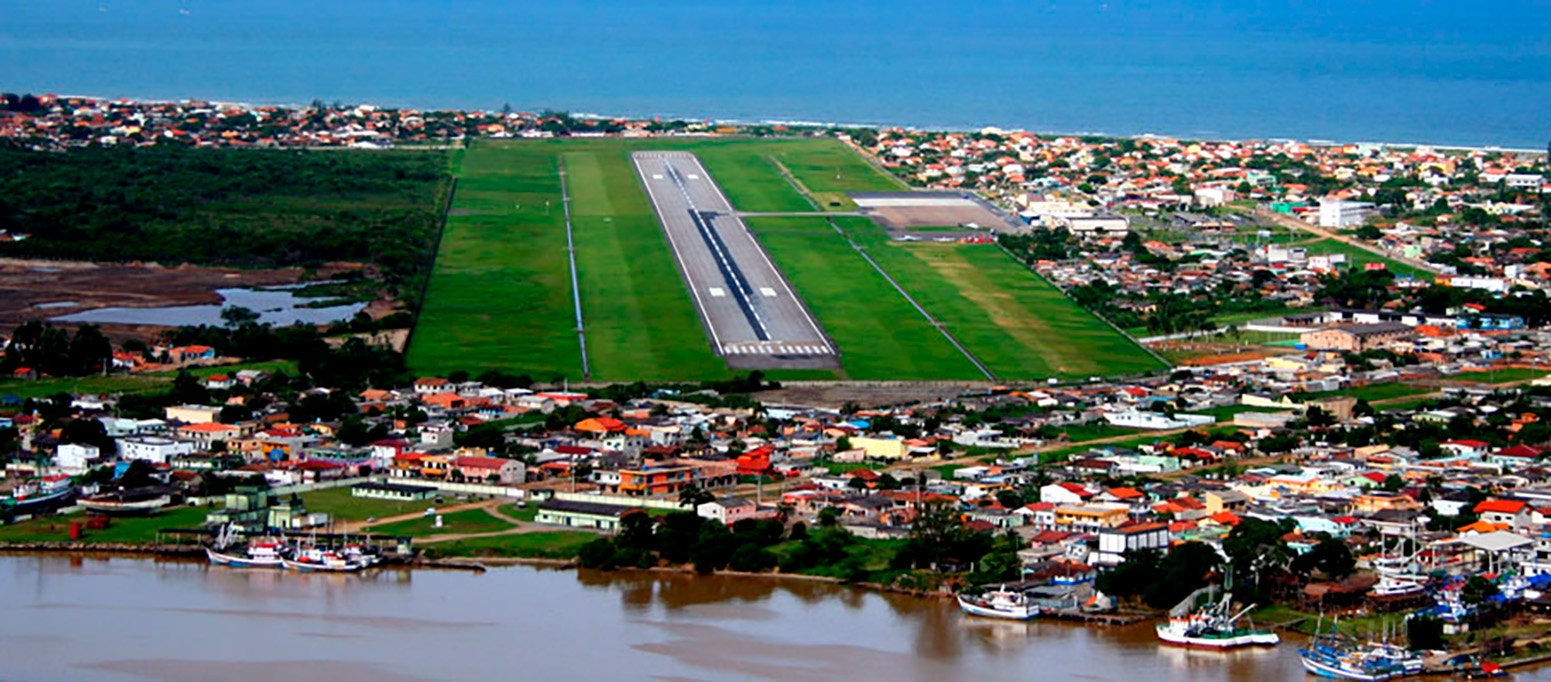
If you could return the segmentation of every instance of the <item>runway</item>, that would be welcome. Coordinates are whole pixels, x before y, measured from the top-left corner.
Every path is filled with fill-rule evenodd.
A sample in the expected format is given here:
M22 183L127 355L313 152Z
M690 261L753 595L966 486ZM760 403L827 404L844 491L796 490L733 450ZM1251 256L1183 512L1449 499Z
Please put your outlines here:
M634 152L632 159L653 205L714 348L734 368L763 368L838 367L837 352L806 307L785 280L695 156L687 152Z

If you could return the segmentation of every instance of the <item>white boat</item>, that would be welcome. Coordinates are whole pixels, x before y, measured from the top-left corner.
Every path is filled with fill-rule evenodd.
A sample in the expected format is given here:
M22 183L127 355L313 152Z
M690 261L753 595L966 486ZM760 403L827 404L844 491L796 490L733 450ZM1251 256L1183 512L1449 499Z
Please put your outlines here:
M1157 637L1164 643L1179 646L1209 649L1226 649L1250 646L1275 646L1281 642L1277 633L1239 626L1234 624L1252 609L1252 605L1230 617L1226 610L1231 600L1231 593L1219 602L1185 615L1171 618L1168 622L1156 624Z
M367 568L371 563L361 559L354 559L344 554L330 550L314 548L302 548L296 550L293 556L282 558L282 564L287 569L303 572L355 572Z
M54 475L45 477L35 482L26 482L17 486L9 497L0 498L0 507L18 514L33 514L64 506L75 496L76 490L70 477L63 475Z
M229 551L219 551L213 548L206 548L207 557L212 564L237 568L281 568L284 561L280 553L280 544L271 542L249 543L241 552Z
M149 514L169 505L172 497L166 495L144 498L133 498L110 495L79 499L79 504L87 510L104 514L119 515L138 515Z
M969 615L1013 620L1029 620L1038 616L1040 607L1023 592L1009 589L1005 585L976 596L959 594L957 598L960 608Z
M1426 592L1426 588L1422 583L1386 575L1381 577L1378 583L1371 589L1371 593L1374 597L1385 598L1392 598L1418 595Z

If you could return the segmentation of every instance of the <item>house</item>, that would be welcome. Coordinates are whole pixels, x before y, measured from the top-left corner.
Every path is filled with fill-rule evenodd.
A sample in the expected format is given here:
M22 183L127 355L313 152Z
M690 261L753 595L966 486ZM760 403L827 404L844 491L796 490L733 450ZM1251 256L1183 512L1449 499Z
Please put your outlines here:
M241 427L215 422L207 422L186 425L178 428L175 433L181 438L190 441L200 450L210 450L216 441L223 442L240 437L242 433Z
M433 487L394 483L384 483L368 482L354 485L351 489L352 497L379 499L402 502L420 502L434 499L440 491Z
M1488 499L1477 504L1473 509L1481 521L1501 527L1526 527L1529 523L1532 511L1528 503L1520 500Z
M435 377L424 377L416 379L413 385L413 389L417 395L429 395L444 392L451 386L451 382L445 378Z
M612 533L619 531L622 517L632 513L645 513L640 508L599 503L564 500L552 498L539 503L536 519L537 523L582 528L590 528Z
M504 485L522 483L525 479L525 464L519 460L477 456L460 456L452 459L450 465L465 481L476 482L496 483Z
M1040 488L1040 501L1060 505L1076 505L1084 503L1094 495L1079 484L1068 482L1047 484Z
M1055 510L1055 523L1057 527L1072 528L1087 530L1095 530L1119 527L1129 519L1129 508L1123 505L1082 504L1057 506Z
M171 406L164 408L164 417L167 421L188 424L201 424L219 421L220 408L211 406L191 405L181 405L179 406Z
M99 448L90 444L68 443L63 443L56 448L55 457L55 463L63 472L73 475L78 475L85 472L100 455Z
M192 454L195 449L195 442L158 436L132 436L117 439L116 444L119 458L126 461L141 460L156 464L166 464L174 457Z
M1250 498L1242 492L1234 489L1225 489L1223 490L1210 490L1203 493L1201 497L1206 515L1213 515L1224 511L1237 513L1247 508L1250 502Z
M1127 552L1146 549L1165 550L1170 545L1171 534L1166 524L1153 522L1123 526L1116 528L1103 528L1098 531L1098 551L1089 558L1094 564L1113 566L1123 562Z
M1311 350L1354 352L1359 352L1381 347L1395 341L1411 337L1414 333L1412 327L1398 322L1375 322L1377 323L1340 325L1302 333L1299 341Z
M696 514L703 518L717 521L729 526L746 519L773 518L775 514L774 509L762 514L760 507L753 501L743 498L729 496L703 503L696 507Z

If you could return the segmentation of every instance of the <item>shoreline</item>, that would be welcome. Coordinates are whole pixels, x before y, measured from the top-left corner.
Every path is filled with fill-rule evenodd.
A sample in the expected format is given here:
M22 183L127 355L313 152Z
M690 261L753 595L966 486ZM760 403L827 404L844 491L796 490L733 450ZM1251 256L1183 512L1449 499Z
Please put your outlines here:
M1114 140L1177 139L1217 143L1292 142L1318 147L1334 147L1348 145L1369 145L1391 149L1409 149L1428 147L1441 151L1468 152L1487 152L1546 155L1548 149L1497 144L1460 144L1420 141L1400 141L1394 142L1351 140L1343 141L1314 137L1301 138L1283 135L1211 136L1157 132L1116 133L1099 131L1043 130L989 123L981 125L920 124L895 122L857 123L812 120L800 118L758 116L750 118L702 116L659 113L612 114L575 111L567 111L574 118L588 120L663 120L697 121L715 124L867 129L879 131L897 128L921 132L969 133L992 128L1002 133L1026 133L1042 136L1071 137L1095 137ZM153 104L173 104L195 102L251 108L257 107L304 108L312 105L273 99L204 99L193 97L174 98L125 96L113 97L84 94L54 93L35 93L61 98L80 98L108 102L124 101ZM353 103L341 103L346 107L366 106L381 109L413 109L423 111L472 111L497 115L499 110L478 108L449 108L442 106L387 105L364 101ZM553 109L549 107L529 108L534 113Z

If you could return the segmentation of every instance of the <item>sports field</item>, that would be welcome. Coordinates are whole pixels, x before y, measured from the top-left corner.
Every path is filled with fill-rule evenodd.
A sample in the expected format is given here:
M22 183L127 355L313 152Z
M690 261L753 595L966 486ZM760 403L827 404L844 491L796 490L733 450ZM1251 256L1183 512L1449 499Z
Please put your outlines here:
M817 210L855 210L845 192L900 190L900 184L836 141L828 139L607 139L475 142L463 157L458 187L420 320L408 353L412 369L427 374L491 369L528 374L539 380L583 380L581 352L575 329L560 180L563 167L569 192L581 304L592 381L714 380L734 374L714 352L629 156L637 150L691 150L739 212L815 214L810 217L747 217L746 223L840 351L841 370L771 371L775 378L941 380L985 379L981 371L859 255ZM1079 377L1157 369L1162 365L993 246L896 243L865 218L835 217L847 232L999 379Z

